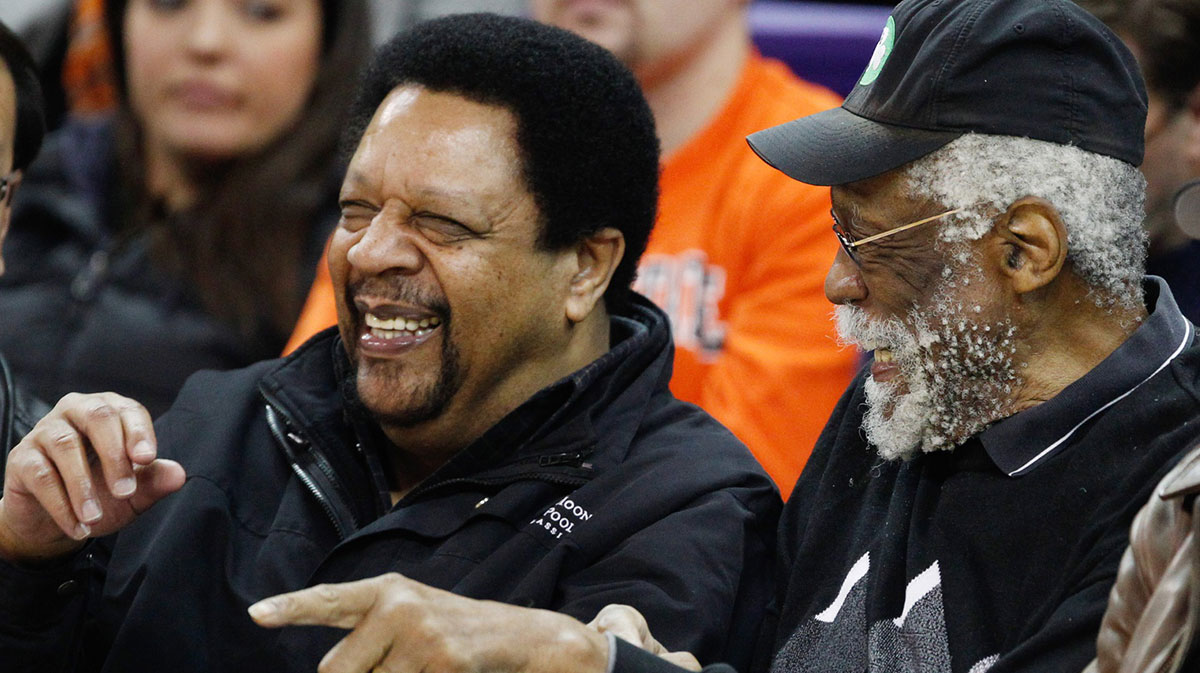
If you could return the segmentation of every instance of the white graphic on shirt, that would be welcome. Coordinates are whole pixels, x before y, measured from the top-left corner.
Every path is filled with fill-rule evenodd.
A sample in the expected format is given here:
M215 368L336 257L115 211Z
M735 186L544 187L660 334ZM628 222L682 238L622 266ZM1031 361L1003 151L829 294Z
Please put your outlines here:
M992 655L977 663L972 667L968 673L985 673L996 663L999 658L999 655Z
M690 249L674 255L656 254L643 255L633 289L647 297L667 313L671 325L676 347L693 351L703 362L710 362L719 355L724 346L727 324L720 320L719 305L726 293L726 271L721 267L710 263L704 250Z
M530 525L539 526L558 539L564 535L572 532L577 524L592 518L592 514L588 510L577 504L569 496L563 498L549 508L538 518L531 521Z
M952 673L939 566L936 561L906 584L904 606L897 618L880 620L868 626L866 604L870 570L870 555L865 553L850 569L834 601L811 619L802 622L777 654L771 666L772 673L840 672L897 673L916 671L924 673ZM969 673L985 673L999 657L992 655L970 667Z
M840 610L850 592L859 581L867 575L870 565L868 552L861 557L852 567L845 579L834 602L828 607L814 617L816 620L828 623L832 623Z
M892 621L898 627L902 627L909 612L918 601L940 586L940 571L936 560L931 566L911 581L906 587L905 604L900 616Z

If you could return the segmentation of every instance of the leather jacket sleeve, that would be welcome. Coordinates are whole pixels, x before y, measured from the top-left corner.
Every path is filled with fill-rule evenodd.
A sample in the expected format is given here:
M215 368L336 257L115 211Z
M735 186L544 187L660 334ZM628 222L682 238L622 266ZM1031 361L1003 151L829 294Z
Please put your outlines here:
M1184 667L1200 615L1200 558L1197 536L1200 520L1197 496L1200 492L1200 448L1195 448L1160 482L1153 495L1135 518L1130 534L1130 544L1123 557L1097 640L1097 658L1086 668L1086 673L1173 672L1193 669Z

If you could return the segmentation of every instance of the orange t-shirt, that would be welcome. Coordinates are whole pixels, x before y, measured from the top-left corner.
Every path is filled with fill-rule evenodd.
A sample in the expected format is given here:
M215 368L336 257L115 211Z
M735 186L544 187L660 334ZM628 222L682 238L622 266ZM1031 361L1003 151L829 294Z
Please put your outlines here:
M829 226L829 189L799 184L763 163L744 142L747 134L840 104L834 93L796 78L784 64L752 55L726 105L703 131L666 159L663 169L658 219L641 263L635 288L663 307L672 320L676 351L671 389L677 397L703 407L745 442L787 497L832 409L853 374L856 354L835 341L830 305L823 295L824 277L838 248ZM292 350L321 329L336 323L332 288L324 259L287 351Z
M671 388L677 397L698 404L729 428L748 446L787 498L835 404L853 375L856 353L836 343L830 304L824 296L824 278L839 247L831 231L829 189L801 184L765 164L748 146L744 137L753 132L839 105L836 94L797 78L783 63L752 55L725 106L704 130L668 157L663 168L658 219L641 262L635 288L663 307L671 318L677 351Z

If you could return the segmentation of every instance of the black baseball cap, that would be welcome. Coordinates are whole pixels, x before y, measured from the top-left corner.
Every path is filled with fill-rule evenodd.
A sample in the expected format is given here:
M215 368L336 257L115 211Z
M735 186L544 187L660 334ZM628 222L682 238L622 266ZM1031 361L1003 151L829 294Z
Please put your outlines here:
M905 0L894 8L866 71L841 106L749 135L748 144L767 163L800 182L819 185L839 185L875 176L920 158L969 132L1026 137L1067 145L1116 158L1136 166L1142 162L1147 101L1145 88L1135 59L1115 34L1071 0Z

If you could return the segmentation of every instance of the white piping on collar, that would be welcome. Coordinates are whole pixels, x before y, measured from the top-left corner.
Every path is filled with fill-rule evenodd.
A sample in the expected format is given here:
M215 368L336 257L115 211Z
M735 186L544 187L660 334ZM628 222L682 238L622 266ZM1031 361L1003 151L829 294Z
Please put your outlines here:
M1013 477L1029 469L1036 463L1066 441L1081 427L1094 417L1131 394L1144 383L1154 377L1171 363L1175 358L1179 356L1191 341L1193 334L1193 325L1187 321L1184 337L1182 341L1173 353L1148 376L1140 382L1122 394L1095 410L1071 429L1063 436L1044 449L1018 469L1008 473L1008 476Z

